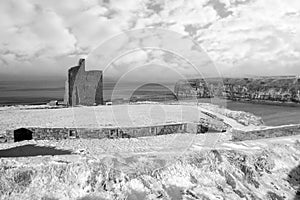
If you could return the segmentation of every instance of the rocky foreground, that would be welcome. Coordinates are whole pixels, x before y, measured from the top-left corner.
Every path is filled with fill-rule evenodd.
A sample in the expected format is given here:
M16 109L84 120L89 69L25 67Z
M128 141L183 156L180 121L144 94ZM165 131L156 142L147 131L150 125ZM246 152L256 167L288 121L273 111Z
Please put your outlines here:
M263 140L239 142L222 141L222 135L218 141L214 147L206 148L201 138L195 138L194 142L185 151L174 148L185 138L180 138L173 147L165 148L159 143L155 148L155 138L147 144L145 139L125 139L111 140L110 144L116 143L121 149L107 148L112 145L106 144L109 140L104 140L98 144L101 150L95 151L93 147L98 140L77 140L76 143L64 142L51 143L46 141L34 142L24 142L17 145L21 146L28 145L49 146L49 145L70 150L71 155L13 158L1 158L0 165L0 199L6 200L13 199L32 200L39 199L50 200L63 199L67 200L126 199L208 199L268 199L272 200L297 199L297 190L299 190L300 172L300 136ZM135 149L124 151L126 144L134 144ZM173 138L169 134L156 141L166 141ZM161 149L157 148L161 145Z

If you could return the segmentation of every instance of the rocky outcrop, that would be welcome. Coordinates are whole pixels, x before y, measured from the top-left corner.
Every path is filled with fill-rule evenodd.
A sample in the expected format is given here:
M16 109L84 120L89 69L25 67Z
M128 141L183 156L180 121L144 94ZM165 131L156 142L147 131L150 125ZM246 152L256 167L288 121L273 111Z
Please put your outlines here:
M258 78L252 79L248 78L240 79L224 79L223 93L222 96L232 100L238 100L262 102L268 102L291 103L300 103L300 82L298 77L288 77L284 78Z
M31 162L26 165L17 160L9 159L0 161L0 199L64 199L68 200L99 199L201 199L209 200L218 199L254 199L258 200L265 199L271 200L296 199L299 192L299 147L274 144L260 151L250 152L231 150L210 150L193 153L180 158L175 162L168 163L161 159L141 159L137 157L132 157L119 160L113 157L108 157L101 160L92 160L91 157L84 159L75 158L65 162L61 160L46 160L41 164L35 164Z
M174 91L178 99L195 98L208 98L213 96L210 90L209 89L207 84L204 79L191 79L187 80L179 80L175 85Z
M85 71L85 60L80 58L78 66L73 67L68 70L68 78L66 82L65 88L64 103L70 106L81 105L85 105L89 106L94 105L103 104L103 76L102 71Z
M300 77L263 77L261 78L224 78L222 81L218 80L218 81L211 79L193 79L185 81L181 80L177 82L174 89L176 94L179 98L189 98L193 97L202 98L208 98L216 96L236 101L245 101L261 103L265 103L296 104L300 104Z

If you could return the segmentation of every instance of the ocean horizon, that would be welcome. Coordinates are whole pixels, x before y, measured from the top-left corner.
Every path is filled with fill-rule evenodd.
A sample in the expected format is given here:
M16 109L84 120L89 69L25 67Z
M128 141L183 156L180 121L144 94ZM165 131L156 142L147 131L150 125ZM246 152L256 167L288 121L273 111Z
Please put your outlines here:
M0 81L0 106L9 105L25 105L42 104L47 103L52 100L62 100L64 93L64 81L54 80L56 81L50 81Z
M33 105L44 104L54 100L62 101L64 97L65 87L65 80L45 80L41 81L35 80L30 81L0 81L0 106L21 105ZM103 90L104 100L109 100L114 89L115 94L114 98L126 98L133 93L132 89L135 88L136 83L128 83L124 84L120 87L114 88L116 82L112 81L104 81L103 86ZM143 88L141 92L166 92L165 89L156 85L149 84L150 86ZM166 83L167 87L173 88L172 84ZM131 84L135 84L134 86Z

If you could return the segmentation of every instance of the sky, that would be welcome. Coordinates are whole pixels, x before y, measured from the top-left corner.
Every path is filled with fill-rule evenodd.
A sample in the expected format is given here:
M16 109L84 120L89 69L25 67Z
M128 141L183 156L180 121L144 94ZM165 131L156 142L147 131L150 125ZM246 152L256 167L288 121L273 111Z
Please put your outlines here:
M132 70L139 66L172 66L171 71L179 71L187 74L192 73L191 63L185 61L192 49L186 48L182 54L176 55L164 48L178 45L186 47L185 41L194 41L201 49L197 57L203 61L196 61L196 65L205 60L209 60L208 66L212 66L219 76L245 76L276 75L300 75L300 0L158 0L42 0L0 0L0 80L13 79L36 79L65 77L67 69L77 64L80 57L91 61L99 51L105 57L108 52L112 53L113 62L108 65L110 76L121 77L124 71L137 72L136 76L144 77L145 70ZM123 36L128 36L127 31L140 30L145 28L156 28L164 31L159 33L164 36L180 34L182 37L178 41L171 37L162 43L157 42L151 43L153 47L164 47L160 49L148 49L138 48L133 51L129 51L133 40L137 36L127 37L123 43L117 39ZM150 75L161 74L172 74L165 71L167 67L155 67L146 74ZM94 60L93 66L87 61L87 69L95 67L103 70L105 69L98 57L99 64ZM122 43L123 54L118 54L120 49L110 50ZM141 43L152 35L148 32ZM180 54L181 47L176 47Z

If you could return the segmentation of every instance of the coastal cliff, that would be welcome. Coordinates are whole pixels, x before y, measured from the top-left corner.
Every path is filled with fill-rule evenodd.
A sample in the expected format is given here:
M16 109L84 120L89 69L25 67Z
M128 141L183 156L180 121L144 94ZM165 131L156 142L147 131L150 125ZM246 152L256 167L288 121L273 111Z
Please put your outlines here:
M215 96L231 100L238 101L245 101L249 102L277 104L294 105L300 105L300 77L262 77L260 78L225 78L221 80L217 81L213 79L193 79L184 81L182 80L177 82L175 86L175 92L179 99L192 98L190 97L201 98L210 98Z

